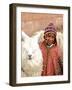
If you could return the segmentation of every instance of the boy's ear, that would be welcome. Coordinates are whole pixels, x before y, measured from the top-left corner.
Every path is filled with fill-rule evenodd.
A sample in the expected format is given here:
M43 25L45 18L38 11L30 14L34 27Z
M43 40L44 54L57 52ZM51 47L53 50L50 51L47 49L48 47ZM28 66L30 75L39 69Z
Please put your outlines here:
M35 34L31 37L34 37L38 43L42 41L43 41L43 39L44 31L42 29L41 31L34 33Z

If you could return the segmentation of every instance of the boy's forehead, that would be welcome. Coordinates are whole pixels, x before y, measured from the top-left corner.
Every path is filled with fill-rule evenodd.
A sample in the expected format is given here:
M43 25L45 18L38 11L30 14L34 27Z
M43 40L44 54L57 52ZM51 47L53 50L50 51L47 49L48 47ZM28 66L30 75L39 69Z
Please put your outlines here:
M45 35L55 35L55 33L53 32L46 32Z

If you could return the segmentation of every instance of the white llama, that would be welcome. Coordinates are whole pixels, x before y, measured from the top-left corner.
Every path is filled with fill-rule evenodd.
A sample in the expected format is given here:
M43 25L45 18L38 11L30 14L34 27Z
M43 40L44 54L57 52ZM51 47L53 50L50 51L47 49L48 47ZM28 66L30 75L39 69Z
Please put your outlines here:
M40 50L38 42L40 35L40 33L31 37L30 37L23 32L22 33L22 59L21 64L22 72L22 76L41 76L42 68L42 62L43 62L41 50Z

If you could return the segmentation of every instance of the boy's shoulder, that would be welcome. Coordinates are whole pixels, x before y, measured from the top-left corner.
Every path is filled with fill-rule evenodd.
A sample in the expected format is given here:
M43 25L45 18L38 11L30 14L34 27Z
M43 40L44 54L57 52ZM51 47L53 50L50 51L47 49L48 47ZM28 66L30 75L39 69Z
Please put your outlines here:
M53 52L58 52L60 49L58 45L56 45L52 47L50 51Z

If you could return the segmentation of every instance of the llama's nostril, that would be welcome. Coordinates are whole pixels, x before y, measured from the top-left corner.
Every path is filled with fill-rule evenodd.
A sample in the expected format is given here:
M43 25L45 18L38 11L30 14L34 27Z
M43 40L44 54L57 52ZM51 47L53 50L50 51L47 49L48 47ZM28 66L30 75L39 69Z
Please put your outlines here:
M32 59L32 55L28 55L30 61Z

